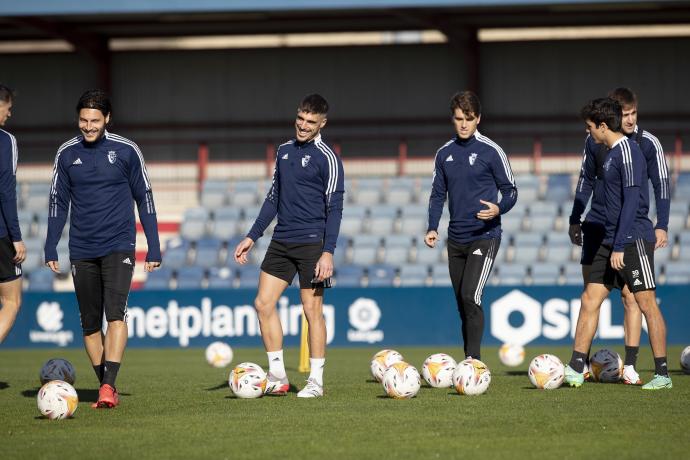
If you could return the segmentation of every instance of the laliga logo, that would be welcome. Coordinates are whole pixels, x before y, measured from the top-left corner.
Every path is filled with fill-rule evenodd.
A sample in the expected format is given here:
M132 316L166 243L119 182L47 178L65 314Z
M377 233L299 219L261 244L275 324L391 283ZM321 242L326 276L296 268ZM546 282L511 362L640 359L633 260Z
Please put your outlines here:
M547 300L543 305L533 298L518 290L514 290L497 300L491 305L491 334L502 342L524 345L542 336L550 340L560 340L574 336L580 309L580 299L572 299L569 303L566 299L555 298ZM612 325L612 313L610 300L606 299L602 305L600 311L598 329L598 336L602 339L624 339L624 330L622 325ZM519 313L523 320L522 325L516 326L511 324L509 319L512 313ZM643 321L643 329L647 330L646 322Z
M379 323L381 316L381 311L375 300L366 298L357 298L350 306L348 312L349 323L357 330L349 329L347 335L349 341L354 342L360 342L375 343L383 340L384 334L382 330L375 330Z
M31 342L38 343L54 343L60 346L65 346L73 341L73 332L61 330L64 325L62 321L64 314L58 302L42 302L37 309L36 314L37 323L44 330L40 331L33 330L29 331L29 338Z

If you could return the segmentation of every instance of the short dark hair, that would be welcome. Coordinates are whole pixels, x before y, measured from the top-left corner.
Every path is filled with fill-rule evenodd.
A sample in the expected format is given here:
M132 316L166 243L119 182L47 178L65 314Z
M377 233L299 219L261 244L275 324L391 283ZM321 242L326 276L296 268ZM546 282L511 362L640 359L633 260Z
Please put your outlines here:
M112 111L112 106L108 94L101 90L96 89L94 90L89 90L82 94L77 104L76 108L77 114L84 108L100 110L104 116L110 115Z
M631 89L623 87L619 87L609 92L608 97L615 100L619 102L622 107L631 106L637 106L637 96Z
M621 132L622 109L621 104L616 100L608 97L595 99L589 102L581 109L580 114L583 120L593 122L597 127L604 123L614 132Z
M455 109L460 109L466 115L472 114L478 117L481 115L481 104L477 95L471 91L462 91L453 95L450 102L450 108L451 114L455 114Z
M328 103L325 98L318 94L311 94L304 97L300 103L298 107L298 111L308 113L321 114L325 115L328 113L329 107Z
M12 102L15 96L15 95L14 91L10 88L2 84L0 84L0 101L6 102L7 103Z

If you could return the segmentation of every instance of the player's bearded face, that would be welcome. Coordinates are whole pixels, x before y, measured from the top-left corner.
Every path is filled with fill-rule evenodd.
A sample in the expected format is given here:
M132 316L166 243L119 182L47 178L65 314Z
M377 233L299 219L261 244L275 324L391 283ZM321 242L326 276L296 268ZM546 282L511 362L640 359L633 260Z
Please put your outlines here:
M86 142L94 142L100 139L104 134L106 126L109 121L110 115L104 116L102 112L97 109L85 108L80 110L79 115L79 123L78 121L79 128Z
M477 129L477 127L480 121L480 116L471 113L467 114L463 112L460 108L455 108L453 116L453 122L456 132L460 139L466 140L473 136Z
M297 142L308 142L318 135L320 131L326 124L326 117L324 114L320 114L298 111L295 125Z
M637 122L637 106L624 106L622 113L622 129L624 134L629 135L633 133Z

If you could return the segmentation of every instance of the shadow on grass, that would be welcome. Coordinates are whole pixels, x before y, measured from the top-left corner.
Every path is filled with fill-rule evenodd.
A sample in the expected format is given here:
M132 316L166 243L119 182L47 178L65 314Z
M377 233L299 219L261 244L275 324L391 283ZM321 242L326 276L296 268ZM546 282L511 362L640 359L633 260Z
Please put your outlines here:
M368 379L367 378L366 383L381 383L375 379L371 378L372 379Z
M10 385L6 382L0 382L0 390L3 390L8 388L9 386Z
M76 389L80 402L94 402L98 401L99 392L98 389L85 389ZM31 389L25 390L21 392L22 396L29 398L36 398L37 395L40 388ZM120 391L119 396L131 396L131 393L121 393Z
M673 370L668 373L671 375L677 375L679 376L690 375L681 370ZM3 382L0 382L0 386L2 383ZM1 390L1 386L0 388Z
M223 389L228 388L228 383L227 381L223 381L223 382L213 387L207 388L206 387L205 391L215 391Z
M525 376L529 373L526 371L507 371L506 370L505 375L512 376Z

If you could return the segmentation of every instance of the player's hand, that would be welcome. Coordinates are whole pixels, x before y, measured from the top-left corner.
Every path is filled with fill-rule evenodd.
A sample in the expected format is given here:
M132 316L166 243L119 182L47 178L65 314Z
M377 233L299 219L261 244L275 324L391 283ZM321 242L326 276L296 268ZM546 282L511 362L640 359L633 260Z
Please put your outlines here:
M656 242L655 245L655 250L660 248L664 248L668 246L668 236L667 231L666 231L662 229L655 229Z
M254 245L254 241L250 238L246 236L236 247L234 253L234 258L237 263L242 265L248 263L248 254L250 250Z
M425 236L424 241L427 246L431 248L434 248L436 243L438 240L438 232L433 230L429 230Z
M315 267L315 274L314 278L321 282L333 275L333 254L327 252L323 252Z
M581 224L571 224L569 227L568 234L570 238L572 244L579 245L577 246L582 246L583 242L582 239L582 235Z
M151 272L155 269L160 267L161 266L161 262L152 262L146 261L144 265L144 268L145 272Z
M26 256L26 249L25 245L23 241L15 241L17 242L13 242L14 248L16 253L14 259L13 257L13 262L16 264L22 263L25 260Z
M487 206L487 208L480 211L476 214L476 217L481 220L490 220L496 217L501 213L497 205L488 201L480 200L480 203Z
M612 268L613 268L618 271L623 269L625 267L624 260L624 252L620 251L622 252L612 252L611 256L610 261Z
M54 273L60 273L59 263L56 259L56 261L47 261L46 264Z

